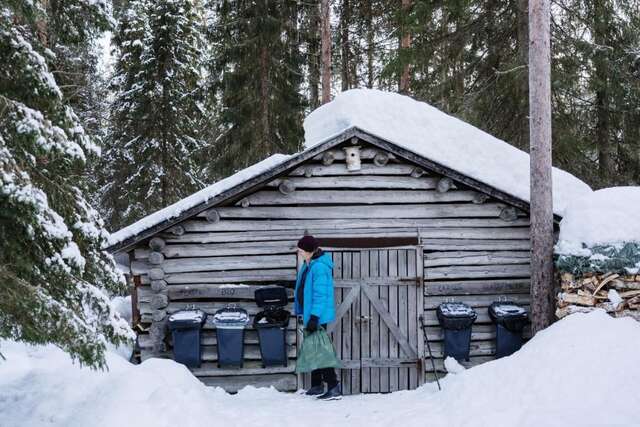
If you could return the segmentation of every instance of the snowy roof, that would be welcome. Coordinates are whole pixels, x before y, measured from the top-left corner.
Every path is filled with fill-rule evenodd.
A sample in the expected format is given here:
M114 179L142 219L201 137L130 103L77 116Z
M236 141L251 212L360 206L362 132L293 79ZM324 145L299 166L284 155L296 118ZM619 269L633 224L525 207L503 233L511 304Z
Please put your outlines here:
M340 93L333 101L320 107L311 113L304 122L306 149L316 145L350 128L355 127L406 149L524 201L529 201L529 154L465 122L446 114L430 105L399 94L367 89L355 89ZM562 216L569 201L575 197L593 192L588 185L565 171L553 168L553 197L554 213Z
M640 205L640 187L613 187L596 191L575 200L569 206L560 224L560 233L556 253L563 254L586 255L584 247L592 247L596 245L614 245L626 242L635 242L640 243L640 215L637 210Z
M340 93L333 101L313 111L304 121L305 137L305 150L295 155L276 154L207 187L112 234L108 242L111 247L122 243L164 222L176 219L187 210L203 204L222 193L293 159L302 159L313 148L324 142L328 142L354 128L368 134L385 140L445 167L528 203L529 199L529 155L467 123L446 114L429 105L398 94L367 89L355 89ZM568 202L572 199L593 192L589 186L567 172L553 168L554 190L554 212L562 216Z
M270 157L217 182L167 207L153 213L128 226L123 228L116 232L111 234L108 245L112 246L117 244L171 218L177 217L183 212L191 208L204 203L221 193L281 164L292 156L279 154L275 154Z

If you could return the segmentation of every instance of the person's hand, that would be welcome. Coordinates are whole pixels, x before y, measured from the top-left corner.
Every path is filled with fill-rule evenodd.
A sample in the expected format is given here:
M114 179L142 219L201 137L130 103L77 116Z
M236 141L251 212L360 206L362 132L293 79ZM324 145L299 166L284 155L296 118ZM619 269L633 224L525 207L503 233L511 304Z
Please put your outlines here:
M316 315L311 315L309 321L307 322L306 329L309 333L311 333L315 332L318 328L318 323L319 319Z

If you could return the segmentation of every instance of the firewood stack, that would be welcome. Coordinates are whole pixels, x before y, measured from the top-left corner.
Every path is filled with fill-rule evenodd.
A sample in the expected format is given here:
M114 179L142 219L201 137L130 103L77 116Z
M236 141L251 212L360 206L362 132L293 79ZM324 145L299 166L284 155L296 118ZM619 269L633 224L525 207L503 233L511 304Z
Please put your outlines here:
M557 297L557 304L556 317L562 318L570 314L578 312L589 312L599 308L603 309L615 317L633 317L640 322L640 275L599 274L587 274L579 278L569 273L562 273L561 278L561 289Z

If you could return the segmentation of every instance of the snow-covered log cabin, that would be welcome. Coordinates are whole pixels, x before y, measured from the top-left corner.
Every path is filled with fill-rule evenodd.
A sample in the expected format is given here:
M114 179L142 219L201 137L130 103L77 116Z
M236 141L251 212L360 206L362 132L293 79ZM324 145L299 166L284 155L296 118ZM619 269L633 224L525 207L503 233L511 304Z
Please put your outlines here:
M332 338L343 367L341 374L344 393L383 392L414 388L433 375L420 324L423 317L438 371L443 369L443 344L435 309L442 301L453 300L467 303L476 309L479 317L473 327L470 366L492 360L495 351L494 334L486 309L494 300L505 299L527 306L529 302L529 158L528 154L426 104L399 95L371 90L350 90L310 114L305 123L305 150L293 155L275 155L214 184L113 234L109 251L129 254L133 293L142 359L153 357L172 357L171 341L166 326L168 314L192 305L211 314L233 301L253 315L259 310L253 299L254 288L268 284L293 285L298 264L294 244L305 232L315 235L333 258L338 319L331 327ZM291 390L304 386L305 378L294 375L294 363L279 368L262 368L255 330L247 330L243 369L223 369L216 367L216 334L207 322L202 341L203 366L191 370L202 382L234 391L247 384ZM558 222L569 199L592 191L587 185L566 172L554 169L554 209ZM294 362L298 340L295 322L290 322L288 356Z

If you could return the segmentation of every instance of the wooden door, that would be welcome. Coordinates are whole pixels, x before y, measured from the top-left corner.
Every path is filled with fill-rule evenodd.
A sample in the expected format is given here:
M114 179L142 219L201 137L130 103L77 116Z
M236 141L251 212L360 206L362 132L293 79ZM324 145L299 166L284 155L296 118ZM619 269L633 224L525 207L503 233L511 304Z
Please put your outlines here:
M336 351L342 362L341 378L344 394L377 392L389 392L415 388L423 382L423 338L418 319L423 310L422 270L422 256L420 247L333 251L335 295L337 311L336 320L329 328Z

